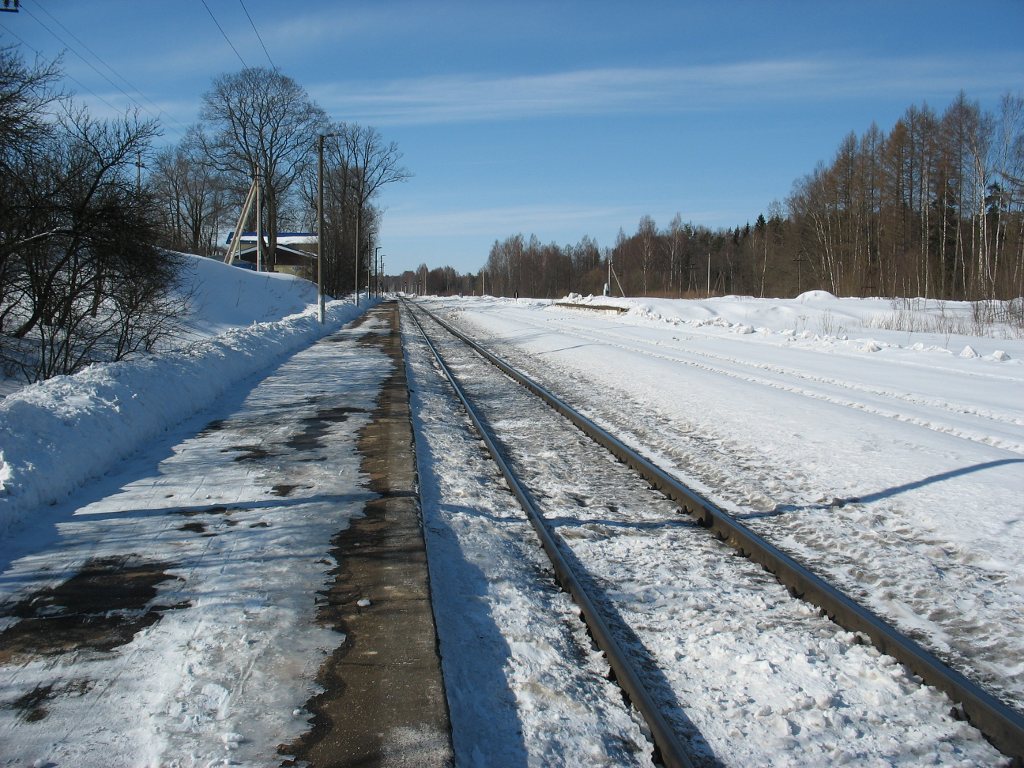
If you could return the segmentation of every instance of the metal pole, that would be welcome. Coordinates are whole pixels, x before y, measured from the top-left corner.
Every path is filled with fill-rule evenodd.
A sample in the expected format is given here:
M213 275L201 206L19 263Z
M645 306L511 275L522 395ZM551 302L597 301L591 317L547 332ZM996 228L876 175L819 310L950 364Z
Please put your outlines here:
M381 248L381 246L376 246L374 250L374 262L375 286L375 294L379 296L379 279L378 256L379 251Z
M324 202L323 182L324 164L323 156L325 136L321 134L318 138L318 214L317 237L317 312L319 324L323 324L325 320L325 306L323 290L322 268L323 254L324 212L323 208Z
M262 202L260 176L260 172L258 166L254 168L254 182L256 186L256 223L257 245L257 271L264 271L263 254Z
M359 271L358 266L359 262L360 242L360 229L362 198L362 178L360 177L358 192L359 197L356 209L355 232L355 258L354 271L355 293L355 306L359 307Z

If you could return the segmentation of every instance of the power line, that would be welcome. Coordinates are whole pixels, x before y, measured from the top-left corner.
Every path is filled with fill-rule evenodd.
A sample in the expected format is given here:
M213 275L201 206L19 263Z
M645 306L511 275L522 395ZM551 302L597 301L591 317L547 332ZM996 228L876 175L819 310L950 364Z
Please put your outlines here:
M104 98L70 74L64 73L62 75L75 83L82 89L88 92L100 101L107 105L113 112L119 112L120 110ZM4 27L5 31L21 42L26 48L36 54L42 60L47 57L40 51L32 46L16 33L4 24L0 24Z
M206 0L201 0L202 3L227 42L241 62L244 68L248 69L248 66L238 51L235 47L207 4Z
M26 8L22 6L29 16L68 50L73 53L96 73L124 95L134 106L148 114L154 121L159 122L162 117L168 120L183 132L187 131L187 127L156 105L139 89L116 71L57 19L37 2L36 6L45 13L115 76L121 79L158 111L157 116L103 73L87 60L72 46ZM119 113L123 111L122 107L115 106L109 100L75 77L62 69L61 76L73 82L80 90L88 93L108 107L112 112ZM42 59L46 59L45 55L5 25L0 25L26 48Z
M37 16L25 8L26 13L49 33L68 50L69 50L84 63L113 87L122 93L126 98L137 106L144 109L135 99L94 65L84 57L72 46ZM153 118L157 117L150 113Z
M171 115L167 113L151 100L136 86L118 72L52 14L37 0L36 6L41 10L65 32L112 74L119 79L157 110L156 120L163 116L182 130L187 129ZM137 101L122 90L121 92L139 107L152 116L154 115ZM116 84L105 78L109 82L117 88ZM60 41L66 45L66 41ZM81 54L75 53L81 58Z
M245 5L243 0L239 0L240 3L263 49L272 68L276 71L278 69L271 58L266 46L254 22Z

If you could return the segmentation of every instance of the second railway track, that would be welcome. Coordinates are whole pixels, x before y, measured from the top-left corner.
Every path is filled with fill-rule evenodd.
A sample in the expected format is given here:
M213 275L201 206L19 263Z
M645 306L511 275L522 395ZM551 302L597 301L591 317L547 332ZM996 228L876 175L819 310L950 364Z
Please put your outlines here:
M1020 716L724 514L606 435L596 431L590 440L551 409L556 407L584 429L591 428L565 405L545 406L480 355L425 313L406 304L406 319L415 315L460 389L505 469L511 488L544 519L535 523L556 559L555 571L581 607L620 684L645 717L664 762L674 765L728 763L720 758L725 743L745 742L738 750L744 764L762 763L767 755L786 752L788 763L809 765L875 756L861 740L889 741L897 751L913 736L925 761L980 760L986 748L949 717L950 702L935 691L921 693L916 681L879 652L856 643L867 639L948 695L1004 754L1016 757L1023 753ZM703 529L708 528L750 558L723 557L723 545ZM819 730L800 755L800 730ZM846 634L818 613L826 613L853 634ZM790 592L801 595L817 608L791 598ZM617 454L615 460L594 439Z

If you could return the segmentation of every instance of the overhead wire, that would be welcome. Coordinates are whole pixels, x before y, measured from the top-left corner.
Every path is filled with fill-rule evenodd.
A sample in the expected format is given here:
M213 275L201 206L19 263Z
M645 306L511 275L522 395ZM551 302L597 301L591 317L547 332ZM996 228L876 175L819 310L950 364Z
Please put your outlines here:
M40 2L36 0L35 5L42 11L87 52L93 57L115 77L123 82L156 110L158 114L154 115L135 99L120 88L108 78L104 77L136 105L158 120L163 116L172 123L184 131L186 127L147 97L139 88L116 70L44 7ZM70 49L68 42L61 40L63 44ZM77 51L73 51L79 58L84 59Z
M156 115L134 96L100 70L71 44L39 17L22 5L21 9L60 43L100 77L123 95L132 104L146 113L155 120L160 120L162 115L182 130L186 128L152 101L136 86L118 72L44 7L37 3L38 8L44 13L83 49L112 74L158 111ZM206 0L200 0L227 43L244 67L248 69L248 65L216 17ZM66 77L115 112L120 111L114 104L70 74L64 73ZM238 0L250 23L272 68L276 71L277 67L272 58L243 0ZM23 45L41 58L45 58L44 54L35 48L4 23L0 23L3 28Z
M273 61L265 44L252 18L247 9L243 0L239 0L240 4L248 19L260 43L273 70L276 72L278 69L276 65Z
M63 72L63 76L74 82L82 89L88 92L115 112L119 112L120 109L112 104L99 94L94 91L75 77ZM19 35L12 30L4 23L0 22L6 32L21 42L26 48L34 53L42 60L47 58L42 52L35 48Z
M248 69L248 66L243 58L230 39L225 31L216 18L206 1L207 0L200 0L221 33L242 64L244 68Z
M27 14L55 38L63 46L72 53L97 74L139 108L148 113L155 119L158 118L154 115L108 76L99 70L93 63L88 60L76 49L71 45L42 20L26 8L23 8Z

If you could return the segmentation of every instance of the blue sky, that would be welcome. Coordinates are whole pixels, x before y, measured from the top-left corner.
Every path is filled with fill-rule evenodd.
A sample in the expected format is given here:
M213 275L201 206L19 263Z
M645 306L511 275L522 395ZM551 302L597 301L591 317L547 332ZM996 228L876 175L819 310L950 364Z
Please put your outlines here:
M413 179L385 188L378 202L385 212L380 240L389 271L447 264L467 272L481 268L495 239L534 232L545 242L574 243L586 234L611 247L620 228L630 234L645 213L663 228L678 211L683 220L718 228L752 222L774 199L784 203L794 181L831 157L844 135L876 124L887 131L909 105L925 102L941 112L961 89L990 110L1004 93L1024 91L1024 0L952 2L915 0L782 2L446 2L205 0L247 65L270 66L245 11L258 29L273 64L300 83L333 118L371 125L399 145ZM151 114L160 114L165 141L174 142L196 118L200 99L216 75L243 67L200 0L23 0L21 14L0 14L0 43L20 43L49 57L63 50L67 85L98 117L132 104L124 90Z

